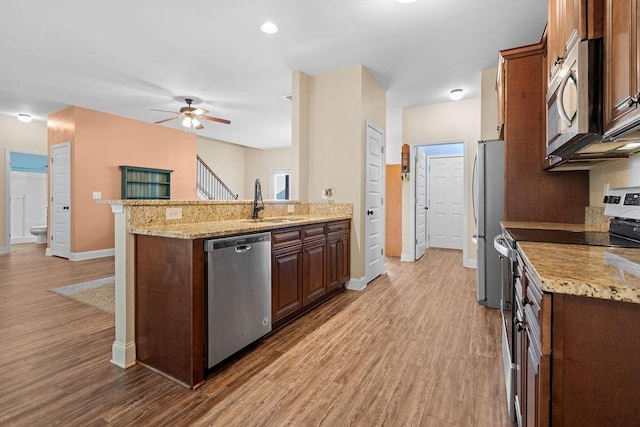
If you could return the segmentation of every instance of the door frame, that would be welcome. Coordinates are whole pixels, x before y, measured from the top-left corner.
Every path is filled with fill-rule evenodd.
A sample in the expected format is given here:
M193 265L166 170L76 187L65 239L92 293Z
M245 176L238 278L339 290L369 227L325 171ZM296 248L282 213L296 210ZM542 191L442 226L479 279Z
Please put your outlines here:
M463 161L464 165L463 170L463 229L463 265L466 267L472 267L468 261L468 217L467 213L470 188L468 181L469 173L466 166L469 155L469 141L465 138L451 140L427 142L422 143L410 144L410 164L414 165L416 160L416 148L425 146L455 144L463 143ZM409 229L410 253L401 255L401 261L410 262L415 262L416 219L415 210L415 191L409 191ZM415 170L410 170L410 179L416 180ZM415 190L415 182L411 185Z
M415 249L417 245L417 217L415 216L417 211L417 201L416 197L418 190L418 186L417 173L415 175L416 179L413 180L412 190L414 195L413 203L411 205L414 212L414 220L413 224L414 236L413 242L414 248L414 254L413 259L416 261L417 254ZM428 192L427 184L428 170L428 164L429 156L425 155L425 208L427 208ZM425 250L425 255L430 246L427 238L429 223L428 212L425 212L425 240L424 244ZM415 146L414 149L414 161L413 159L414 172L417 172L417 169L419 162L419 155L421 146Z
M49 153L46 153L29 150L23 150L10 148L6 147L5 150L5 207L5 241L0 243L5 246L0 246L0 254L6 253L10 253L11 243L10 235L11 227L11 217L10 219L11 212L10 199L11 177L11 165L10 161L11 157L11 153L33 154L46 156L49 161L50 159ZM49 171L47 171L47 180L49 180ZM47 209L47 223L49 214ZM49 188L48 184L47 188Z

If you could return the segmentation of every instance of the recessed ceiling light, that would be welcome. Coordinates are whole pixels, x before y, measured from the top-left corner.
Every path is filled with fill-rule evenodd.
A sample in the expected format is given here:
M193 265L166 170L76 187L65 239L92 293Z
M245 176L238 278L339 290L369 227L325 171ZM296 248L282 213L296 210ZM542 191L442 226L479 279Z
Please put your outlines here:
M464 93L463 89L455 89L451 90L449 95L451 100L457 101L458 100L462 99L464 95Z
M278 26L272 22L266 22L261 25L260 29L265 33L269 34L273 34L277 32L278 30Z
M22 122L28 123L32 121L32 117L30 115L24 114L18 114L17 118Z

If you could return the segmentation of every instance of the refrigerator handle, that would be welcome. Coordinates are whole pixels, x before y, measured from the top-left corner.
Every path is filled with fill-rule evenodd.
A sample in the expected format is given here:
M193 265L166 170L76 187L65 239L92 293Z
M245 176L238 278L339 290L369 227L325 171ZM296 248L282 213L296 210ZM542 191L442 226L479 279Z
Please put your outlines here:
M477 180L478 178L476 172L477 174L477 152L474 157L472 176L472 201L474 220L477 229L478 221L477 217L476 194L476 187L478 183Z

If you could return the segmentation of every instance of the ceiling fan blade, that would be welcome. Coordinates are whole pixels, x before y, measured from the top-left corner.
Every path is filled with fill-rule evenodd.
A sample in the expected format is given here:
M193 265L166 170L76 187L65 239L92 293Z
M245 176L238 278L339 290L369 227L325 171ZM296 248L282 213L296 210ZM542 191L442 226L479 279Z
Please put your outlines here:
M172 117L158 121L157 121L153 123L158 124L162 123L176 119L177 119L181 116L174 116L176 117Z
M225 124L229 124L232 123L228 120L214 117L201 115L203 116L199 116L199 118L211 121L213 121Z
M166 112L167 113L179 114L178 112L166 110L156 109L150 109L150 111Z
M201 123L197 123L199 124L194 127L194 128L198 130L203 129L204 127Z

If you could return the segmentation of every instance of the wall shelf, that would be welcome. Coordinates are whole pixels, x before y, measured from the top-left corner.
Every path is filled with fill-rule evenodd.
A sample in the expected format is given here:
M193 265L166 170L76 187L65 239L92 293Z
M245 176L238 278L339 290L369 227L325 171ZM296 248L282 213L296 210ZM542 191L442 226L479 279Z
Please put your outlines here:
M152 168L133 166L121 165L121 199L170 199L171 176L172 170L168 170Z

